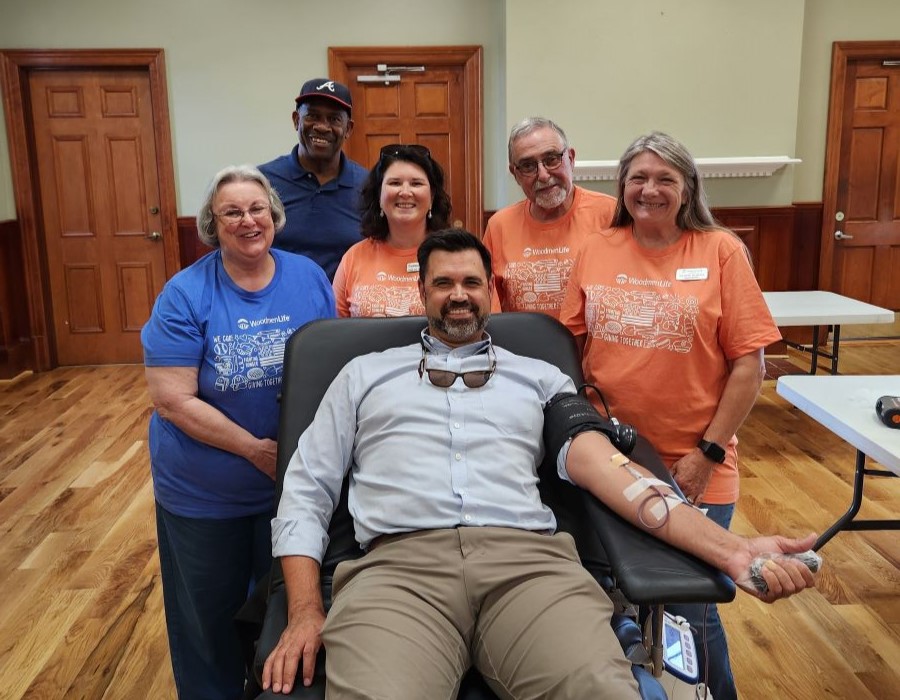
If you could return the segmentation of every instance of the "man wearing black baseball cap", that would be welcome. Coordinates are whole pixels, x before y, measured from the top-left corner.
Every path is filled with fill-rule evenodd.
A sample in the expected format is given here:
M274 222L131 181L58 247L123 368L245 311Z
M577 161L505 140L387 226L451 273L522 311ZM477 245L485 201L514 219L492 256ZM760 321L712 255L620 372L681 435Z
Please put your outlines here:
M285 228L276 237L273 245L278 248L305 255L317 262L332 280L343 253L360 239L359 193L368 171L344 155L341 148L353 129L351 93L346 86L326 78L305 81L296 98L292 119L299 143L290 153L260 166L260 170L268 177L284 202L287 219Z

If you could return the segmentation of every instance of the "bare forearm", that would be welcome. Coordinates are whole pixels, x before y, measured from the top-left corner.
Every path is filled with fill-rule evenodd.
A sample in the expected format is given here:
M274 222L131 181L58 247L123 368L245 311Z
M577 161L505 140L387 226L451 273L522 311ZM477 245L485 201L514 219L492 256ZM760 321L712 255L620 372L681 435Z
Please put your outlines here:
M758 397L765 371L762 349L736 359L734 362L716 411L713 418L702 437L722 445L726 444L742 425Z
M625 468L617 465L614 455L619 454L606 438L597 433L587 432L579 435L573 440L567 456L566 469L571 479L631 523L670 544L694 555L719 569L726 570L736 550L744 546L744 540L707 519L700 511L686 505L669 508L668 516L658 519L650 514L650 507L660 500L650 501L641 509L646 498L655 498L649 489L629 501L624 492L637 481ZM633 462L629 465L646 476L651 476L649 471Z
M189 436L208 445L233 453L252 461L259 439L227 417L208 403L196 397L191 397L173 405L157 407L160 416L171 422Z
M320 573L320 565L316 560L305 556L288 556L281 559L282 568L284 575L288 606L289 621L304 615L310 610L318 612L324 615L324 606L321 592Z
M172 423L192 438L209 445L241 456L267 472L274 471L274 441L256 437L208 403L198 397L198 369L191 367L146 367L145 372L150 397L159 415Z

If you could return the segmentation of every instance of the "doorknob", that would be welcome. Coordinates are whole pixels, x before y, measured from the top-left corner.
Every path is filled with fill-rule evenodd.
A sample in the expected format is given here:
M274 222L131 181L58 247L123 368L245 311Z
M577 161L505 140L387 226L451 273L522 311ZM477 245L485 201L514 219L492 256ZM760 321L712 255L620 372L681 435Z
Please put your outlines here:
M146 238L151 239L149 240L157 241L161 239L162 237L160 233L155 231L147 235Z
M836 230L833 237L837 240L841 240L852 239L853 235L846 234L839 230Z

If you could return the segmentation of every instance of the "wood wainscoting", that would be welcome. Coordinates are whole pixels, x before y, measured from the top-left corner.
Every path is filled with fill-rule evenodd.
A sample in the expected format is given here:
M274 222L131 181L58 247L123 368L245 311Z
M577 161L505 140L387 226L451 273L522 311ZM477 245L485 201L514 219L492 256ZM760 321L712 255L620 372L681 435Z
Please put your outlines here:
M200 241L198 235L198 231L195 217L189 217L179 216L177 219L177 227L179 246L179 257L182 270L207 253L213 250Z
M28 301L23 295L23 291L27 288L24 275L24 266L20 226L16 220L0 221L0 380L10 379L26 369L32 367L32 345L30 339L31 334L29 324Z
M822 218L822 204L817 201L781 207L735 207L713 209L715 216L741 236L751 252L760 286L765 291L806 290L818 288L818 275ZM11 377L24 369L35 369L33 329L29 327L29 301L22 296L27 288L25 283L21 231L18 221L0 221L0 379ZM195 218L179 215L177 222L179 252L178 257L181 268L186 267L211 250L198 240ZM811 329L786 329L787 336L798 342L808 342L811 337ZM494 212L485 212L485 222Z

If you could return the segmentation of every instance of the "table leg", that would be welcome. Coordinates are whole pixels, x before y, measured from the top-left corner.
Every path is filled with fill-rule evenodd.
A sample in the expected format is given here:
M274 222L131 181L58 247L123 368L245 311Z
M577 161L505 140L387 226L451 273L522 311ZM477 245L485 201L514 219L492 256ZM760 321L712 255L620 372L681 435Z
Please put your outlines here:
M810 350L811 354L811 365L809 374L814 376L817 372L817 370L819 351L819 325L813 325L813 336L812 345Z
M876 476L897 477L898 475L887 471L871 469L866 469L866 455L861 451L857 449L856 464L853 485L853 494L850 507L828 530L819 537L813 548L816 552L839 532L849 530L900 530L900 520L896 519L865 520L853 521L860 509L863 495L864 477L868 475Z
M833 338L831 356L831 375L838 375L838 359L839 353L840 331L840 325L833 325Z

